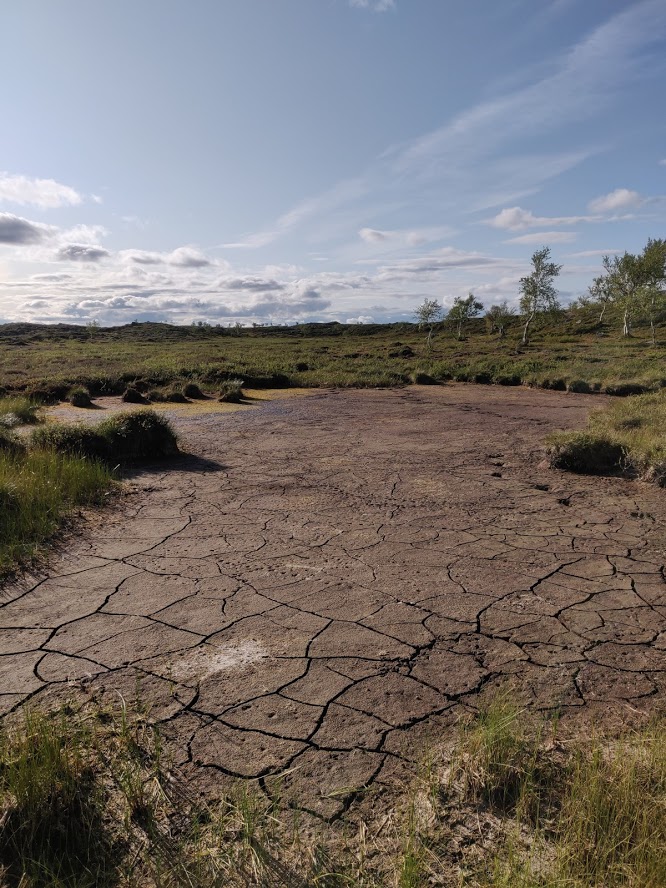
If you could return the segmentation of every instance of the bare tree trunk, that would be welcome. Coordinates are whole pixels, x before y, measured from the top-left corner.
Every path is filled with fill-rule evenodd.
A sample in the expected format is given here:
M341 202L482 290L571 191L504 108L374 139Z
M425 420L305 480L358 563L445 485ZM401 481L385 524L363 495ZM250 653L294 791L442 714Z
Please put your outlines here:
M462 337L462 321L461 319L458 323L458 330L457 337L459 341Z
M433 328L434 327L430 326L428 331L427 344L426 342L427 350L431 349L432 338L433 332Z
M500 325L498 329L499 331L499 338L504 338L505 336L505 329L504 325Z
M534 317L534 311L527 316L523 331L522 344L525 345L528 343L528 335L529 327Z
M656 336L655 329L654 318L651 314L650 318L651 338L652 345L655 346L656 344Z
M623 336L630 336L629 308L625 308L623 319Z
M607 307L607 303L604 303L601 310L598 322L599 326L600 325L602 324L604 315Z

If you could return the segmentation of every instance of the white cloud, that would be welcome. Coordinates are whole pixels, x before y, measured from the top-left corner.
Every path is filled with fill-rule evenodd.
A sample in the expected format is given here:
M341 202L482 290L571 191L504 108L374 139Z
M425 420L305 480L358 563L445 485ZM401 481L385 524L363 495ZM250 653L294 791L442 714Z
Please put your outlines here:
M566 243L575 240L576 236L576 232L550 231L544 231L540 232L535 232L523 235L506 240L505 243L520 244L540 244L544 245L550 243Z
M375 322L373 316L361 315L357 317L346 318L345 324L371 324Z
M56 230L51 226L36 223L15 215L7 213L0 213L0 244L19 246L39 244L53 235Z
M203 254L198 248L190 246L182 246L170 252L164 252L137 250L132 249L120 251L118 255L121 261L129 263L135 263L141 265L152 265L165 264L185 268L202 268L213 265L213 261Z
M374 244L384 242L392 236L393 232L377 230L378 229L362 228L359 232L360 238L366 242Z
M52 179L36 179L21 175L11 175L6 172L0 172L0 201L23 205L31 205L46 209L81 204L82 196L75 190Z
M109 251L98 245L80 244L73 243L62 246L56 253L56 258L61 261L88 262L97 262L110 256Z
M384 230L369 228L361 228L358 233L361 240L371 245L385 244L393 246L404 245L411 247L420 246L429 242L440 240L450 236L455 231L447 226L434 226L411 229Z
M396 0L349 0L350 6L354 8L367 9L376 12L384 12L396 8Z
M176 249L169 254L168 253L167 264L183 267L194 268L198 268L208 266L212 264L211 260L204 255L201 251L194 247L185 246Z
M530 211L517 206L516 207L506 208L490 219L485 220L487 224L499 229L517 231L535 227L541 227L545 225L572 225L582 222L599 221L599 216L537 217Z
M591 212L598 213L609 213L637 208L645 201L638 192L624 188L619 188L607 194L599 197L591 201L588 206Z
M593 249L591 250L584 250L566 254L567 257L578 258L602 257L606 255L616 255L624 252L624 250L616 249Z

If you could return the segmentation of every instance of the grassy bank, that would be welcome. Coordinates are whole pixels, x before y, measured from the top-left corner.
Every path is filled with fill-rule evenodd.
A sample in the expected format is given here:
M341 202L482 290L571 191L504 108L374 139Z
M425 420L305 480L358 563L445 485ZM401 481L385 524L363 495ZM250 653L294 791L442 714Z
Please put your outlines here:
M37 427L28 438L0 425L0 579L16 567L30 562L76 508L101 504L113 483L113 478L119 466L139 459L169 457L178 454L176 437L167 420L150 411L138 411L114 416L93 428L75 425L51 424ZM1 399L0 416L16 416L15 399ZM31 405L28 422L34 421L36 416Z
M624 394L659 389L666 381L663 364L664 326L657 328L657 346L653 346L646 332L623 340L613 327L599 325L594 314L579 310L570 312L536 334L528 346L521 348L519 324L515 320L504 338L488 333L482 321L470 322L466 339L461 342L445 324L435 332L432 348L427 347L425 334L410 323L368 326L332 324L236 331L221 328L173 327L162 324L135 324L96 331L92 340L84 328L37 327L25 325L0 326L0 385L13 392L23 391L65 399L73 386L82 385L94 395L120 393L137 381L145 390L183 385L191 381L212 391L226 380L243 379L248 387L307 386L394 386L413 382L454 380L507 385L523 384L551 388Z
M662 722L612 739L604 734L561 742L555 725L532 720L505 699L495 701L470 722L459 727L452 741L431 753L413 782L396 794L340 824L317 823L276 795L269 799L254 783L238 783L220 801L208 802L191 794L171 767L160 733L141 708L75 711L70 707L50 717L28 712L0 737L0 803L3 826L0 838L0 861L6 883L31 888L56 885L95 886L300 886L334 888L419 888L424 885L529 888L653 888L666 884L666 725Z
M78 507L100 504L112 483L111 470L100 462L44 451L4 450L0 447L0 579L19 564L26 564L38 554L42 546L55 532L69 514Z
M554 467L576 472L593 474L622 473L645 480L654 481L662 486L666 486L666 392L636 396L615 402L606 409L592 412L585 431L566 432L557 434L550 439L551 448L551 463Z

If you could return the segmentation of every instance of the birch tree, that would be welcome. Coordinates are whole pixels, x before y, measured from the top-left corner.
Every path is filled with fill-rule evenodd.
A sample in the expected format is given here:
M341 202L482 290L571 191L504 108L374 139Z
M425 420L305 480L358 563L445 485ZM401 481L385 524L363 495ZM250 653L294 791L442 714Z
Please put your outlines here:
M532 272L520 280L520 308L524 321L522 344L527 345L530 327L538 315L548 312L554 312L560 308L554 283L554 279L559 275L562 266L550 261L550 248L545 246L532 255Z

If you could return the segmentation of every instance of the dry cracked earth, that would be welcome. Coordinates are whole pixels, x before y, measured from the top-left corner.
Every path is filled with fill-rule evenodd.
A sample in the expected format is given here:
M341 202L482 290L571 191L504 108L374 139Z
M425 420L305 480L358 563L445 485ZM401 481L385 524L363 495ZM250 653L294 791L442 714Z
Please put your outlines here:
M575 477L544 468L542 442L552 429L580 426L599 398L560 393L452 385L384 391L323 392L224 415L179 415L178 430L192 455L170 464L143 469L119 505L92 519L43 575L25 578L5 589L0 605L0 705L9 713L29 702L50 705L71 694L98 701L140 698L160 724L181 774L211 794L233 777L256 778L265 789L274 775L284 774L281 791L324 819L344 813L361 787L386 785L479 698L508 683L528 706L605 717L662 706L666 687L665 501L663 491L619 479Z

